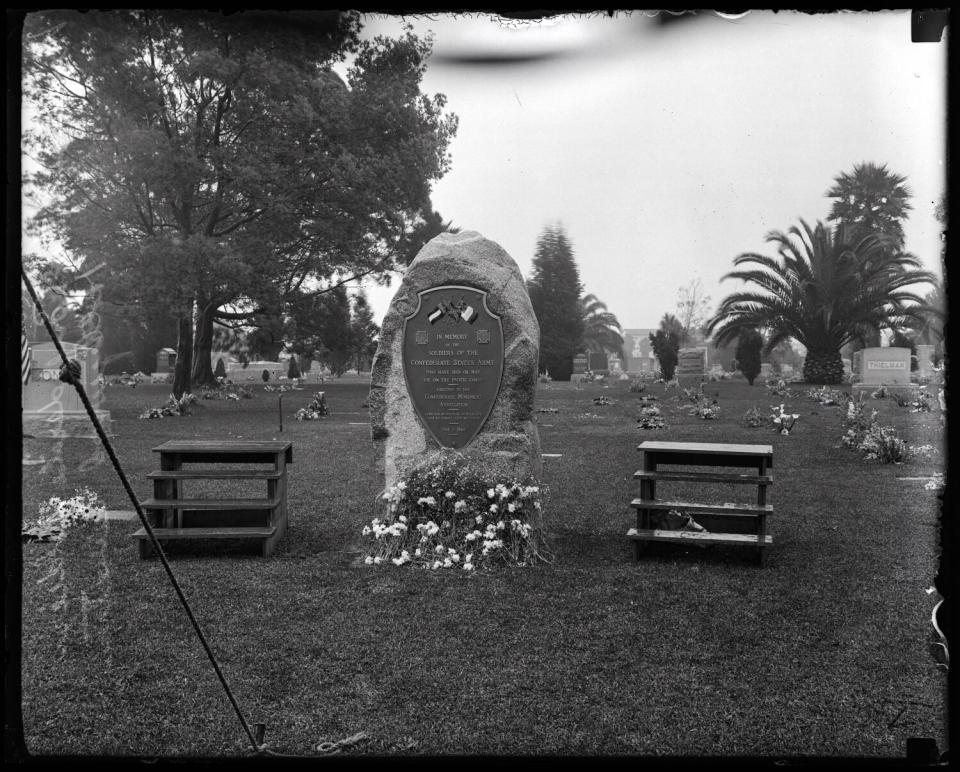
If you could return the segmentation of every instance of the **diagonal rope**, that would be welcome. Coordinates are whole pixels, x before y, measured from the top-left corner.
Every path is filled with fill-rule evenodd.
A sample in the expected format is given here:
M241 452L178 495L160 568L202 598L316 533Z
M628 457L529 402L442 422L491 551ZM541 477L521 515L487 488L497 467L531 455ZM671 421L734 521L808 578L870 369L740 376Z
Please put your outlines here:
M84 389L79 381L79 365L69 360L22 265L21 266L22 279L64 364L60 378L74 386L115 469L158 556L206 654L240 721L254 751L259 753L265 750L262 740L264 726L258 723L256 737L245 717L203 633L188 601L182 590L154 532L124 472L109 440L104 431Z

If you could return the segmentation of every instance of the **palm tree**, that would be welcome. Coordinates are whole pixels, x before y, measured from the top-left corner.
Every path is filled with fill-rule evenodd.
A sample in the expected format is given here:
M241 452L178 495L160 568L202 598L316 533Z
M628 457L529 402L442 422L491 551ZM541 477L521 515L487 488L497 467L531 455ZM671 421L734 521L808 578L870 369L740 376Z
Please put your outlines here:
M885 165L866 162L855 165L851 174L843 173L834 178L834 185L826 192L826 196L834 199L828 221L835 221L847 226L846 235L852 239L859 239L871 234L889 237L895 250L902 250L905 244L902 223L911 207L909 200L911 192L905 185L906 177L890 172Z
M905 287L920 282L934 282L934 275L921 269L916 257L890 249L890 238L871 234L849 245L843 224L832 230L819 221L814 229L801 219L801 229L794 225L787 233L772 231L766 241L777 244L780 260L755 253L744 253L734 259L734 266L745 266L722 277L742 280L758 287L734 293L723 299L715 316L707 324L708 333L714 333L717 345L729 344L744 328L763 327L770 333L765 348L768 354L779 342L793 337L807 348L803 371L805 381L817 383L840 383L843 373L840 347L889 326L893 317L916 317L924 299Z
M593 294L588 294L580 298L584 331L581 344L591 353L609 352L617 354L621 360L625 361L622 348L624 341L621 326L616 316L607 310L607 306Z

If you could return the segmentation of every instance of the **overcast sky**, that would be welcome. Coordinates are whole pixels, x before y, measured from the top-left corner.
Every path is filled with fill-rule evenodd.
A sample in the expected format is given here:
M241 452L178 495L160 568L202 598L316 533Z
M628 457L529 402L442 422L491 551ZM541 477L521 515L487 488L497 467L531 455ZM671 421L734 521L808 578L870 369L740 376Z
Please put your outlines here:
M645 14L573 16L533 23L504 22L490 15L365 16L365 35L399 35L408 21L419 35L434 32L434 51L422 84L425 93L443 93L461 122L451 148L452 170L433 188L433 207L462 230L475 230L506 248L528 278L537 237L547 225L562 223L573 246L585 289L603 300L625 328L655 327L664 312L674 312L678 288L700 277L714 305L739 284L719 281L741 251L768 251L763 237L772 229L786 230L801 217L811 223L827 217L831 201L824 196L834 177L867 160L907 177L914 207L905 226L907 248L940 273L940 228L933 209L945 189L946 32L942 43L911 43L910 11L822 14L755 12L734 20L707 13L662 27ZM367 289L379 321L397 287ZM498 57L528 60L491 64Z

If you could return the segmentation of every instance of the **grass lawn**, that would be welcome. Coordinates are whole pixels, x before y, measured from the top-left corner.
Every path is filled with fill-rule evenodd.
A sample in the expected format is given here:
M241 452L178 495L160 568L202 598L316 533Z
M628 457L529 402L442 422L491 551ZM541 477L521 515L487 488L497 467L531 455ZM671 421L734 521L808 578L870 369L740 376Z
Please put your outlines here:
M841 408L818 406L799 385L792 400L769 396L764 386L729 380L709 385L708 393L718 392L722 413L714 422L695 418L660 385L648 387L665 413L666 429L638 430L639 398L625 385L540 384L537 403L541 435L543 459L552 564L483 574L358 565L361 528L375 513L382 482L367 422L365 381L346 378L284 396L283 433L278 432L276 395L258 390L252 401L200 403L191 417L137 420L143 408L162 404L169 386L111 387L104 391L118 453L139 497L149 497L155 446L172 438L292 439L288 531L271 559L238 552L172 554L171 562L249 721L266 723L266 740L273 751L307 755L320 739L337 740L362 731L369 738L345 754L598 754L903 757L907 737L933 737L946 748L946 678L927 651L938 529L938 497L918 479L944 469L944 431L939 412L913 415L890 399L875 400L881 423L894 425L910 444L935 446L933 452L898 465L878 465L839 445ZM28 748L34 754L243 755L250 751L244 734L157 560L139 560L132 533L140 523L114 520L73 530L60 544L23 544L23 711ZM637 564L625 531L636 523L628 502L636 494L637 444L644 439L768 443L774 446L772 546L764 569L753 564L753 550L652 545ZM24 440L25 458L45 461L24 466L24 511L32 515L41 501L85 483L100 493L110 509L133 509L95 439ZM746 409L782 403L802 417L789 437L741 425ZM322 387L332 414L319 422L296 422L292 416ZM594 405L599 394L617 400L613 406Z

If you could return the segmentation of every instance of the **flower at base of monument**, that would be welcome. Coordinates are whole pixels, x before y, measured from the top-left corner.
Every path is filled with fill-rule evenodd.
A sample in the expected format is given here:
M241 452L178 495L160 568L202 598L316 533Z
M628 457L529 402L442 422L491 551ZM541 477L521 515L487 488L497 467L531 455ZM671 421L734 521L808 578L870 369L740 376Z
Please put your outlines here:
M495 489L490 487L487 491L487 497L491 499L495 497L496 493Z
M447 558L443 561L443 566L444 568L448 568L452 567L453 563L451 559Z
M472 552L470 553L466 553L465 558L465 563L471 563L473 558L473 554Z
M408 518L404 515L399 515L398 520L402 523L406 524L408 522Z
M497 504L491 504L489 508L489 512L494 514L498 512L499 508Z
M515 504L511 502L512 503L508 503L507 508L510 513L514 513L515 512L517 508Z
M453 553L455 554L451 554L449 559L455 563L459 563L460 559L460 558L459 554Z
M632 528L628 529L627 534L629 536L634 536L638 535L638 532L636 528Z
M420 548L416 548L414 552L414 556L419 557L423 556L422 555L422 551Z
M362 530L362 535L366 536L371 534L372 530L369 526L365 526Z
M930 480L927 481L924 486L925 490L931 490L933 491L942 489L944 486L944 474L939 472L933 475Z
M460 500L456 501L454 505L454 512L459 513L463 511L467 508L467 502L461 498Z
M428 496L424 497L420 497L417 501L417 505L426 505L430 507L436 507L437 503L436 499L432 496Z
M447 500L452 499L456 498L456 493L450 490L449 490L445 492L444 496Z
M499 530L503 530L505 527L505 523L502 519L496 524L496 528L499 532Z
M444 551L444 547L441 545L437 545L435 548L435 552L441 555Z
M374 563L374 559L373 556L367 555L364 561L365 565L370 565Z
M373 561L375 565L380 565L382 562L382 558L378 556L377 556L373 558Z
M475 522L480 525L483 521L483 515L481 514L482 515L477 515L475 518Z
M431 566L432 570L436 570L442 567L442 562L438 560L435 560Z
M465 562L463 566L462 565L463 570L467 571L471 571L475 569L473 564L469 562Z

